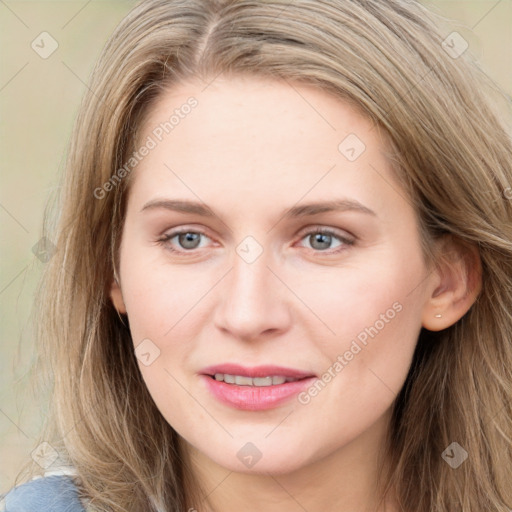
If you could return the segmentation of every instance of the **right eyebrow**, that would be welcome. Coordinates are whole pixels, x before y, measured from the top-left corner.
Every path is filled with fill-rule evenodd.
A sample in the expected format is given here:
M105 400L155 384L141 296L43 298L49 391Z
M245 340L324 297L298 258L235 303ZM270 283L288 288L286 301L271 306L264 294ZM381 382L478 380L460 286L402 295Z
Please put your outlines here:
M141 212L148 210L160 208L186 213L190 213L197 214L202 216L211 217L215 216L211 210L201 203L192 201L163 199L155 199L145 204L141 210Z

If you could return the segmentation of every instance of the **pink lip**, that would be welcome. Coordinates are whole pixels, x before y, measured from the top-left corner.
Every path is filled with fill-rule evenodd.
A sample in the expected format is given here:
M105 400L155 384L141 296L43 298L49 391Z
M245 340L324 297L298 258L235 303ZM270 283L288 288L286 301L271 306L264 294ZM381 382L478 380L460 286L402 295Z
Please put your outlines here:
M276 407L309 387L317 376L298 370L275 366L262 366L247 368L234 364L222 364L203 369L201 377L207 388L215 397L223 403L239 409L254 411L269 409ZM222 381L216 381L212 376L219 373L252 377L279 376L301 379L293 382L288 382L278 385L256 387L252 386L228 384Z

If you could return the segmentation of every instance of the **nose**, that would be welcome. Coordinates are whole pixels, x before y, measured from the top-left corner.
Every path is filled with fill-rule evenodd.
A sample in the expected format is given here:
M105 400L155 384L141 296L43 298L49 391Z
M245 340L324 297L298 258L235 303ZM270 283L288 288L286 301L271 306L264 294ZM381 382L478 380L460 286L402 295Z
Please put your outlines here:
M289 306L290 293L285 286L276 276L279 270L272 267L265 251L256 261L249 263L236 254L233 260L233 267L226 277L219 291L220 298L215 316L215 326L219 329L238 339L247 341L261 339L281 334L287 330L291 323L291 314Z

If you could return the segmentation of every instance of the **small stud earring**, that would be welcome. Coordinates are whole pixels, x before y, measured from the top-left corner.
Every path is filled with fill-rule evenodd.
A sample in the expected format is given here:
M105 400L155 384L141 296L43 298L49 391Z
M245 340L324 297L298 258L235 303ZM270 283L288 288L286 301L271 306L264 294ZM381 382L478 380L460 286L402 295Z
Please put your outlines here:
M440 314L436 314L435 316L436 318L440 318L443 316Z

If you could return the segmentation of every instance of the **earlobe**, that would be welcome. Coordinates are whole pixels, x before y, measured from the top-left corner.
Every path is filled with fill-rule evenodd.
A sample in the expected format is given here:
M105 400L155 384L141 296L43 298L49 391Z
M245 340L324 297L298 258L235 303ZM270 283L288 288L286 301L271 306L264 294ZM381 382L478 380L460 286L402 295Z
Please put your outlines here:
M422 317L422 327L432 331L439 331L449 327L454 324L467 313L476 300L482 286L482 271L480 255L477 247L455 242L452 238L445 244L436 270L433 274L432 284L429 297L424 307Z
M113 279L111 286L110 293L110 297L115 308L121 314L126 314L126 309L123 298L121 289L116 279Z

